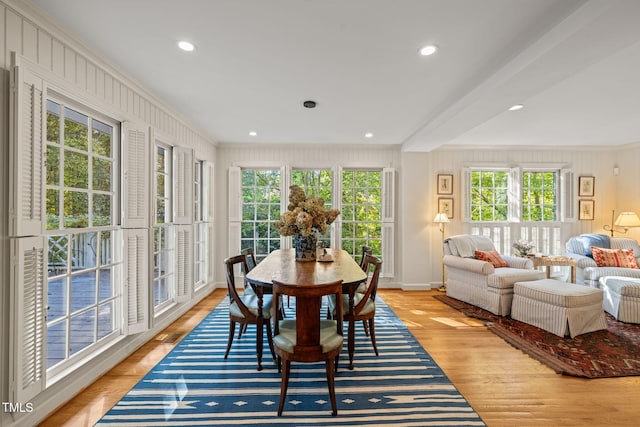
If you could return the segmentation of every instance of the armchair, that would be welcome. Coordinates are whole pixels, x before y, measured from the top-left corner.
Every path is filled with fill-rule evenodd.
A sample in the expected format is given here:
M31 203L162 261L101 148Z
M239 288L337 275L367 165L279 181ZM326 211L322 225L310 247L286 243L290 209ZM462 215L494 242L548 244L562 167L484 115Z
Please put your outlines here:
M566 256L576 259L576 283L587 285L591 287L599 287L599 280L601 277L618 276L640 279L640 269L621 267L598 266L592 255L591 250L592 246L615 249L633 249L634 255L638 264L640 265L640 247L637 241L631 238L615 237L610 237L606 235L596 234L582 234L582 235L571 237L566 243Z
M510 315L514 282L537 280L546 278L545 272L533 269L533 263L530 259L510 256L502 256L508 267L495 268L492 263L475 258L475 251L496 251L491 239L483 236L460 235L447 238L444 242L444 253L443 262L447 269L447 279L446 294L451 297L479 307L501 316Z

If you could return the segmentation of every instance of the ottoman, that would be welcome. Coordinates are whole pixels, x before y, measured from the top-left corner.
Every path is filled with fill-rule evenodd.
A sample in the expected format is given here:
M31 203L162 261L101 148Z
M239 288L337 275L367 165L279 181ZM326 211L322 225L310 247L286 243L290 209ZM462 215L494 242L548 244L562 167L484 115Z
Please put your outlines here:
M511 318L535 326L562 337L569 334L572 338L578 335L602 329L608 329L603 309L603 291L599 289L568 283L552 279L545 279L536 281L518 282L514 284L514 294L512 303Z
M600 287L604 293L604 297L603 306L604 310L613 316L619 321L631 323L640 323L640 279L616 276L611 276L607 277L601 277L599 280Z

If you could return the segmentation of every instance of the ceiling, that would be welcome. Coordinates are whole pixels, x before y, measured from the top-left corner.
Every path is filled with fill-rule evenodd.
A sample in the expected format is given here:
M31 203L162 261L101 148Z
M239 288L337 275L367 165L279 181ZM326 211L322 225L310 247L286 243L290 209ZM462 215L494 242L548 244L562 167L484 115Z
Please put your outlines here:
M487 146L536 146L621 145L640 141L640 1L632 0L190 0L30 0L98 55L142 84L220 144L366 144L401 145L405 151L429 151L444 145ZM426 44L435 44L440 49L432 56L420 56L418 50ZM186 39L197 46L191 54L179 50L175 44ZM315 110L302 107L305 99L318 102ZM525 105L520 111L507 111L515 103Z

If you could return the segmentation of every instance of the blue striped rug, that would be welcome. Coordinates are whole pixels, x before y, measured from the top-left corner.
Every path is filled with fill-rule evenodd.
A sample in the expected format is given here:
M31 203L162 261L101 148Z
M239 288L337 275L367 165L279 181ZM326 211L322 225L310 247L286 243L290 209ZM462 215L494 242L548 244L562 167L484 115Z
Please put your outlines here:
M483 421L388 306L378 297L376 319L376 336L380 356L375 357L369 338L365 336L361 323L356 326L355 370L347 370L348 361L345 323L345 344L340 359L339 371L336 375L337 417L332 416L323 364L305 364L293 363L288 393L282 417L276 417L280 387L280 376L266 344L266 333L262 372L256 371L255 330L252 325L241 339L235 338L229 357L224 359L228 330L228 300L224 300L98 422L98 426L197 426L201 425L248 426L349 426L362 425L385 426L485 426Z

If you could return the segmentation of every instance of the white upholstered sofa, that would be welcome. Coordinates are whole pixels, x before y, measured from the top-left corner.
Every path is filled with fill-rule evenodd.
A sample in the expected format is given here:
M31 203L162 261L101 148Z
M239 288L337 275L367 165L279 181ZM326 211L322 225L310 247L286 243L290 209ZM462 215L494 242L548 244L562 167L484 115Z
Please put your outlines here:
M443 262L447 269L447 280L446 291L448 296L479 307L501 316L505 316L510 314L513 295L513 286L516 282L542 279L546 277L545 272L533 269L533 264L530 259L510 256L502 256L508 267L495 268L492 263L473 258L476 251L496 251L491 239L483 236L459 235L445 239Z
M640 265L640 247L637 241L631 238L615 237L599 234L582 234L582 235L571 237L566 243L566 255L576 259L576 282L593 287L599 287L599 281L600 277L617 276L640 279L640 269L617 267L598 267L591 254L591 246L601 247L615 249L633 249L638 265Z

